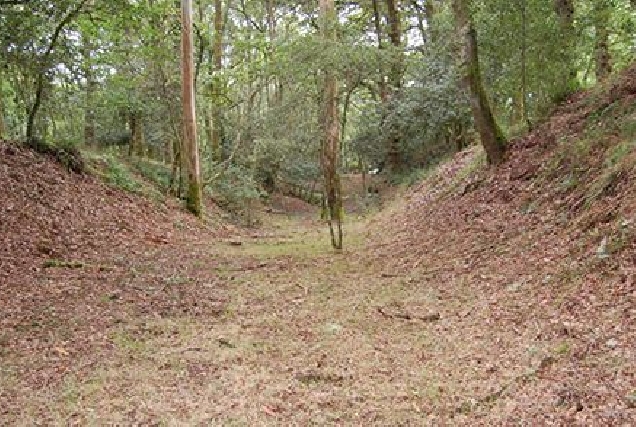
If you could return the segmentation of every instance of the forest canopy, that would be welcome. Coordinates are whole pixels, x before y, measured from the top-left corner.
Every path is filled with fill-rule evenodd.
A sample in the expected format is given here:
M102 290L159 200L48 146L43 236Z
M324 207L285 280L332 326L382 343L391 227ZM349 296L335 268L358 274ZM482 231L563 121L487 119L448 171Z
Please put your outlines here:
M236 204L290 185L309 187L325 180L320 152L324 152L326 79L333 79L338 138L332 142L336 172L383 170L396 182L412 171L433 164L453 152L478 141L488 143L470 97L475 90L483 92L482 107L490 108L499 149L505 151L505 140L525 130L544 117L550 108L575 89L589 86L626 66L634 58L636 23L633 0L416 1L370 0L355 2L334 1L334 17L322 23L318 2L200 0L193 3L193 47L199 152L204 183L212 192L233 194ZM58 0L54 1L2 0L0 4L0 136L11 139L40 138L48 141L103 149L114 147L127 154L166 163L176 175L181 165L182 135L180 41L182 20L179 2L165 0L127 1ZM479 86L471 86L467 72L472 69L463 53L474 34Z

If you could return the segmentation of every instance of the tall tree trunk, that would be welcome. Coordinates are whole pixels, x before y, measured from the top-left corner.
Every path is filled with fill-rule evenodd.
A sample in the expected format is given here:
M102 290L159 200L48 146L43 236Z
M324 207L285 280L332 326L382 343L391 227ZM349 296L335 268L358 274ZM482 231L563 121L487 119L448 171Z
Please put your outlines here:
M47 82L46 73L50 67L49 58L56 46L59 38L63 30L81 11L88 0L81 0L58 24L55 28L49 44L41 59L35 84L36 89L33 103L28 110L26 130L26 136L28 140L35 136L35 132L36 118L44 97L45 87Z
M96 137L95 116L94 96L97 86L97 82L90 77L86 84L86 102L84 118L84 144L91 147L97 147Z
M328 221L330 228L332 246L337 250L341 250L343 246L342 221L342 202L341 185L338 170L339 141L340 135L339 129L338 92L337 80L332 70L326 70L324 82L322 122L324 133L321 154L321 162L325 184L325 195L328 213ZM336 40L335 28L336 16L334 4L334 0L319 0L321 31L324 40ZM337 227L334 231L334 222Z
M608 27L611 10L610 5L607 0L596 0L597 2L595 6L595 30L596 34L595 47L596 71L596 78L599 82L604 80L612 71L611 58L609 50L609 34Z
M427 41L431 43L436 43L438 38L437 31L434 23L434 19L436 12L436 6L433 0L427 0L424 5L424 11L426 19L427 27L427 33L428 37Z
M266 0L267 21L268 27L268 31L270 42L270 46L269 51L270 61L275 57L276 51L275 46L277 35L276 6L276 0ZM282 104L283 92L283 87L280 79L275 77L274 82L275 87L274 92L274 99L273 106L279 106Z
M212 107L212 124L210 137L211 149L211 159L214 164L222 161L222 137L223 133L222 122L222 117L220 97L221 93L226 91L220 75L223 66L222 62L223 58L223 41L224 23L222 5L222 0L215 0L214 26L213 57L214 90L216 95Z
M345 97L343 108L342 119L340 142L341 142L341 154L340 156L342 164L343 170L347 170L347 151L345 143L345 134L347 122L348 113L351 97L355 89L354 85L349 87L347 87L347 91Z
M0 94L0 140L2 140L7 137L6 134L7 133L5 121L4 116L4 106L2 98Z
M566 67L564 75L564 85L567 92L575 91L578 87L577 71L574 52L575 44L574 15L575 9L574 4L574 0L554 0L554 8L559 20L561 30L562 50L563 61Z
M131 111L129 117L129 121L131 134L130 143L130 149L129 153L132 157L134 155L140 157L144 157L145 147L144 148L145 142L142 113L139 111Z
M521 47L521 87L520 94L521 98L520 107L521 108L520 115L524 122L524 124L528 126L528 130L530 130L531 126L528 113L527 102L528 91L527 88L527 14L527 0L521 0L521 18L522 22Z
M385 123L390 101L390 96L386 79L385 67L383 65L380 55L378 55L378 70L379 80L377 81L380 100L384 107L384 112L381 118L381 124ZM374 25L377 39L377 45L378 51L382 51L384 47L380 13L379 9L378 0L372 0L373 16ZM387 159L389 156L390 144L391 140L387 138Z
M94 97L97 85L92 67L91 55L92 51L92 45L90 41L86 39L85 44L84 55L86 87L85 97L84 124L84 142L86 146L94 147L96 146L95 133L95 124Z
M387 10L387 18L389 26L388 34L391 44L395 49L396 56L392 61L389 76L390 91L389 92L389 102L394 102L399 93L402 84L403 70L403 56L401 50L401 23L398 9L399 5L399 0L386 0ZM400 148L400 139L396 129L391 129L388 136L387 155L387 167L390 172L395 173L401 172L404 166Z
M192 0L181 0L181 7L182 23L181 34L182 101L183 105L183 148L182 153L187 175L186 208L200 218L203 214L202 197L202 183L200 173L200 169L197 136L194 85L194 67L192 37Z
M485 150L489 164L497 165L504 162L506 142L496 122L483 85L479 65L477 42L477 35L471 18L469 14L467 2L463 0L453 0L453 9L459 38L462 42L462 50L460 55L463 78L463 84L469 95L471 108L476 126L483 146Z
M373 11L374 19L374 24L377 40L377 46L380 51L384 49L381 22L380 14L378 5L377 0L372 0ZM381 63L380 58L378 58L379 70L380 80L379 78L378 85L381 99L383 103L387 102L388 98L387 90L384 72L384 68Z

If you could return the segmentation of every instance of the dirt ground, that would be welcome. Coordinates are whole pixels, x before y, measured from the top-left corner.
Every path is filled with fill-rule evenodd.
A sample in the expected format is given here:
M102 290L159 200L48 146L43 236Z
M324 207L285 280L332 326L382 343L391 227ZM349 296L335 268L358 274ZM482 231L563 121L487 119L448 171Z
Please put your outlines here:
M69 174L50 160L10 144L0 143L0 250L0 425L481 425L636 426L636 228L636 156L633 124L636 120L636 65L604 89L575 95L529 135L511 142L508 161L497 169L486 167L481 150L473 148L457 154L420 183L367 219L351 214L345 220L345 251L335 254L329 246L328 229L309 211L283 198L276 213L264 213L261 230L200 223L177 208L154 203L106 186L94 177Z
M492 425L587 424L590 419L608 425L628 425L636 419L636 411L622 401L634 385L633 347L617 340L609 354L575 358L580 342L576 335L560 335L558 323L552 336L536 337L547 324L542 320L502 325L495 317L513 313L507 303L498 307L489 295L479 295L466 280L440 282L431 266L398 271L371 259L363 248L369 223L348 223L345 252L337 255L330 250L325 228L276 215L271 229L240 237L202 239L192 243L166 244L125 259L114 258L95 265L49 267L33 275L33 286L42 291L8 307L10 312L31 305L30 313L20 312L22 321L1 330L0 422L7 425L432 425L447 424ZM583 369L610 375L602 382L582 391L574 382ZM556 365L575 369L563 383L553 381L551 371ZM586 390L597 394L593 400L585 394ZM536 397L535 389L550 393Z

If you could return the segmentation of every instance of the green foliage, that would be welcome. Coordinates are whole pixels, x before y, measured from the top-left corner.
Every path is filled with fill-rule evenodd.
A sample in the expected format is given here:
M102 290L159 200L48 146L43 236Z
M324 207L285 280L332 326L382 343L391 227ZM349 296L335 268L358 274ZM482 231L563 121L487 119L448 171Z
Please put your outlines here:
M142 186L133 176L127 166L111 154L108 154L103 157L106 163L105 178L108 183L129 192L136 193L140 192Z
M223 173L218 180L212 182L208 190L213 199L221 206L231 212L236 220L244 220L250 227L256 219L253 216L254 205L265 193L261 191L259 186L254 178L252 171L242 166L231 164Z
M338 2L337 40L324 40L318 33L316 4L306 3L274 2L275 35L265 2L245 1L239 6L222 1L224 24L222 70L216 68L212 54L215 32L213 3L203 1L196 13L195 48L199 140L205 157L201 167L208 179L219 172L211 156L211 128L221 129L224 166L230 153L237 153L212 190L226 205L243 212L264 190L271 191L283 183L306 188L321 182L320 159L322 95L325 69L331 69L338 81L342 132L341 171L384 165L389 141L396 135L404 170L392 181L410 183L426 168L473 141L472 123L465 95L459 88L455 29L449 4L437 1L431 18L417 2L402 2L400 12L403 25L402 47L389 44L385 4L379 3L382 48L378 48L372 3ZM162 161L177 162L181 127L179 49L180 28L179 5L172 0L88 2L47 0L3 6L0 20L0 110L10 138L22 139L29 109L34 105L38 78L43 77L42 104L36 125L37 134L50 141L84 141L87 123L92 116L97 143L123 155L129 151L133 115L142 122L143 156ZM577 87L595 83L594 66L597 29L601 24L608 28L612 63L617 70L633 61L634 12L629 0L576 1L573 40L566 39L551 1L527 0L517 2L474 0L471 12L477 28L482 75L499 123L511 136L524 132L528 124L521 116L522 84L525 80L525 101L530 122L534 122L573 90L567 77L568 67L575 66ZM163 190L169 186L171 169L154 162L132 161L132 169ZM129 171L113 157L107 161L109 181L132 192L140 190ZM43 148L71 169L79 168L72 150L54 152ZM59 24L63 27L53 49L45 55ZM633 125L625 121L618 132L636 134ZM598 112L599 118L616 113L613 108ZM525 74L521 51L525 45ZM393 81L398 68L401 82ZM383 82L391 86L383 93ZM81 4L75 15L68 17Z
M27 140L25 143L27 147L38 153L50 156L56 161L62 165L68 170L80 174L85 172L86 168L84 160L80 152L74 144L67 142L62 142L55 144L50 143L38 137L34 137Z
M131 164L135 171L151 183L158 189L163 192L167 191L169 189L171 177L171 172L170 165L148 159L140 159L136 158L131 160Z

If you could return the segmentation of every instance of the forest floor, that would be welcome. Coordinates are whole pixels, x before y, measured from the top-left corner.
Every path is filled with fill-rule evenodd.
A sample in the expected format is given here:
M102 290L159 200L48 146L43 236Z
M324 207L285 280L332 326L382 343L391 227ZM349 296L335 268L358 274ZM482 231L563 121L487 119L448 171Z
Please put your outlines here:
M635 425L636 416L636 126L636 66L602 90L575 95L529 135L511 142L510 159L496 170L484 166L482 151L471 147L439 167L419 185L369 219L349 219L345 225L345 251L335 254L328 245L328 231L304 206L299 214L268 214L259 230L203 225L179 210L110 188L92 177L69 174L48 159L7 143L0 144L0 180L7 191L0 193L0 424L13 425L455 425Z

